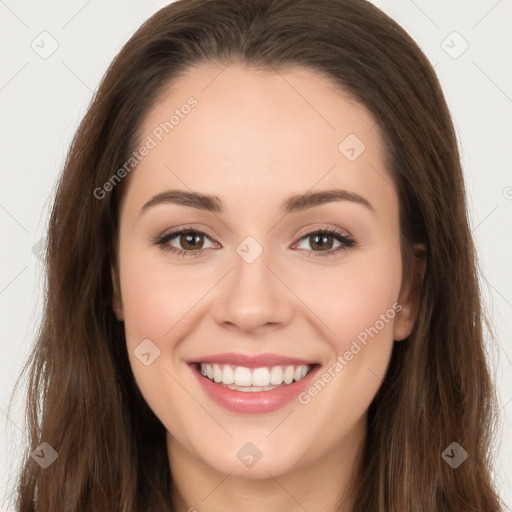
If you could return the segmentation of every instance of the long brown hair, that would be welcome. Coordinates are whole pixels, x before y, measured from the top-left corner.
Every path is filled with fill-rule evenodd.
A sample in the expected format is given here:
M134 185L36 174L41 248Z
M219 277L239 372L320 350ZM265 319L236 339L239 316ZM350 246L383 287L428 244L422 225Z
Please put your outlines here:
M136 149L142 119L165 88L191 65L214 63L226 66L235 62L270 70L293 66L307 68L328 77L372 112L387 145L387 167L399 193L402 250L406 270L411 268L411 244L421 242L427 247L427 265L423 280L418 283L419 311L414 329L407 340L396 343L385 379L368 412L368 433L361 463L354 479L355 511L390 512L406 511L497 512L501 504L490 478L490 449L496 413L495 394L486 361L483 339L484 315L481 308L475 251L468 224L463 180L456 138L447 105L432 67L413 40L391 19L365 0L180 0L162 9L145 22L121 50L106 73L71 144L52 209L48 235L45 313L38 340L28 365L29 385L27 419L31 440L19 479L17 508L21 512L174 510L170 499L172 479L167 456L164 427L148 407L135 384L128 360L123 326L112 311L112 269L115 265L119 207L124 181L99 200L93 191L107 182ZM59 453L56 461L44 470L28 455L45 441ZM456 470L441 455L455 441L469 456Z

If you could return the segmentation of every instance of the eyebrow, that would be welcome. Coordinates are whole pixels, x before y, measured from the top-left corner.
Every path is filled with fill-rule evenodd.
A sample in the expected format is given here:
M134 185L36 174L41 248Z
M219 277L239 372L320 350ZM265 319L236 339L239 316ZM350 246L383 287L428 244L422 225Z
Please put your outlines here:
M310 192L292 196L283 202L280 208L280 212L284 215L305 210L325 204L340 201L349 201L363 206L375 214L375 209L369 201L358 194L341 189L331 189L326 191ZM218 213L224 213L222 202L217 196L204 194L200 193L174 189L156 195L143 205L141 210L141 214L154 206L167 203L187 206L202 210Z

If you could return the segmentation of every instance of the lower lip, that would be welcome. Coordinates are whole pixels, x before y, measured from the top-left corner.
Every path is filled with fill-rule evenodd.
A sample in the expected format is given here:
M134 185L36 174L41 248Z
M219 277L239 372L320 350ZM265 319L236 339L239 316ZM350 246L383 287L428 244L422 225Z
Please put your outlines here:
M259 414L272 412L283 407L295 398L309 386L320 366L316 364L304 378L296 382L269 391L255 392L245 392L233 390L228 388L223 385L212 382L211 380L201 375L194 365L190 365L191 369L198 379L201 386L208 396L217 404L232 412L248 414Z

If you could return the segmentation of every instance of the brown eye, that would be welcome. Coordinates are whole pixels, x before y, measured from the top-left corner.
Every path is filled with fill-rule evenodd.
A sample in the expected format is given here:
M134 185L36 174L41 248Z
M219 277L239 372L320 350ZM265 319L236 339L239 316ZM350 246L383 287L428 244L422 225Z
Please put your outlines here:
M310 245L313 250L317 249L324 250L328 250L333 248L334 242L334 238L332 235L324 234L314 234L309 236Z
M308 233L302 236L299 241L299 245L306 243L307 247L298 247L308 251L310 255L323 257L324 256L330 256L335 254L342 250L346 250L351 247L355 247L355 240L345 233L337 230L323 229Z
M203 252L207 248L215 247L210 237L201 231L186 229L182 230L173 232L158 238L155 242L155 244L159 245L163 250L183 256L197 255ZM204 243L209 241L210 245L205 248Z
M190 232L179 235L179 241L183 249L194 250L202 249L202 245L204 242L204 235L196 232Z

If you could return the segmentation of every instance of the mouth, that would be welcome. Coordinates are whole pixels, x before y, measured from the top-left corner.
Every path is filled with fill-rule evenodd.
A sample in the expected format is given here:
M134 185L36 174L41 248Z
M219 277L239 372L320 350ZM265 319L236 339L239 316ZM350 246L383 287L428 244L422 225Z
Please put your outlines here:
M195 369L204 377L215 383L232 390L243 392L266 392L286 386L299 381L306 377L311 370L312 365L279 365L268 367L250 368L228 364L195 363Z
M312 383L315 375L320 368L320 364L291 358L284 358L276 356L242 357L233 354L220 357L214 356L201 361L187 362L207 397L215 403L232 412L248 414L255 414L268 413L283 407L294 399Z

